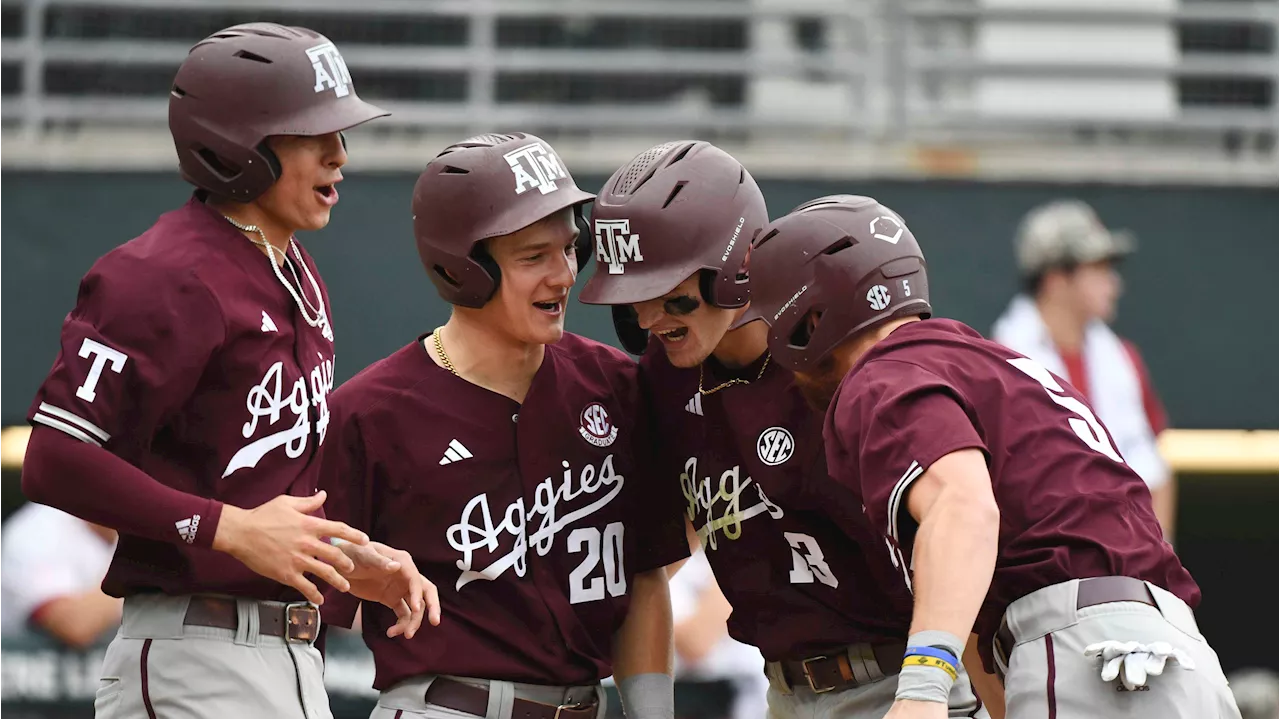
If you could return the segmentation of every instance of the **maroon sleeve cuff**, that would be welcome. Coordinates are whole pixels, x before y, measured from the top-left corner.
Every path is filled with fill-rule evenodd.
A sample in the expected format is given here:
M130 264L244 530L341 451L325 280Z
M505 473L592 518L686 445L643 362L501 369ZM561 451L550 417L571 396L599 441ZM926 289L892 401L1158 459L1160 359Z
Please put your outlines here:
M47 427L35 427L24 460L21 487L29 500L57 508L87 521L138 537L176 544L211 548L222 511L222 502L190 494L167 486L104 448L84 442L58 430Z
M210 499L204 500L207 509L200 513L200 522L199 529L191 545L211 550L214 541L224 505L221 501Z

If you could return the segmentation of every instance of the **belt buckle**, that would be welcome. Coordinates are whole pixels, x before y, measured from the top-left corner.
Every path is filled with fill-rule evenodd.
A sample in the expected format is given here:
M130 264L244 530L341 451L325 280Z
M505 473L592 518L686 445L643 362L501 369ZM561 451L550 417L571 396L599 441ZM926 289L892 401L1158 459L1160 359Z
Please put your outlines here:
M572 704L561 704L557 706L553 719L560 719L562 711L566 709L571 710L587 709L587 704L583 702L575 702Z
M296 640L297 641L310 642L316 640L318 625L318 610L307 603L285 605L285 625L284 632L286 641Z
M824 655L809 658L802 660L801 664L807 681L811 690L816 694L821 694L833 691L836 687L834 684L820 689L815 683L813 675L810 669L810 663L823 660L830 657Z

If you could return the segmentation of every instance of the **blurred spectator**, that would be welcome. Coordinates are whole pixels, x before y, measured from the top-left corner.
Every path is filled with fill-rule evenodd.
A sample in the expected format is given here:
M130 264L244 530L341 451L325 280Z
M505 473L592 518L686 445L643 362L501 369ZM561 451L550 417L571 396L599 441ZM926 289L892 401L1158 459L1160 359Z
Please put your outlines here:
M6 520L3 527L0 554L0 626L5 634L33 630L42 631L74 649L90 646L119 625L123 600L105 595L99 587L114 553L116 532L88 523L54 508L29 502Z
M764 660L759 650L728 637L727 621L732 609L715 582L713 573L692 527L686 523L692 555L670 580L674 624L675 676L677 682L722 682L733 688L734 699L732 706L723 706L724 711L717 715L705 715L710 719L716 716L734 719L759 719L767 714L766 694L768 689L768 681L764 673ZM677 701L677 715L683 714L684 706Z
M1151 491L1156 514L1169 540L1173 537L1176 504L1175 483L1159 452L1156 438L1166 427L1166 415L1135 345L1119 337L1109 328L1123 287L1115 263L1135 250L1135 240L1127 232L1106 229L1090 206L1077 200L1060 200L1035 208L1024 218L1016 234L1015 253L1025 292L1016 296L993 328L993 339L1033 359L1072 384L1085 395L1112 436L1122 457L1146 482Z
M1232 673L1228 678L1235 699L1243 719L1280 719L1280 679L1275 671L1264 668L1245 668Z

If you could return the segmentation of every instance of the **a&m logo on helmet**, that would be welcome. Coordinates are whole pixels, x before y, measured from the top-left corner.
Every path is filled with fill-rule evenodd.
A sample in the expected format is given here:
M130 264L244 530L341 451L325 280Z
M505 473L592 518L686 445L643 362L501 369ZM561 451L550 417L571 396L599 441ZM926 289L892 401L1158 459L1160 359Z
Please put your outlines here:
M779 465L790 459L794 452L795 446L792 434L784 427L776 426L765 429L757 439L757 451L760 461L769 466Z
M519 195L536 187L543 195L548 194L558 189L557 180L568 178L568 173L555 154L542 144L535 142L504 154L516 180L515 193Z
M587 442L598 447L606 447L612 445L616 439L618 432L617 427L612 424L606 408L600 402L592 402L585 407L580 418L580 433Z
M314 92L319 93L329 89L333 90L337 97L347 96L352 81L346 63L332 42L327 42L305 50L315 72Z
M623 274L625 263L644 261L640 251L638 234L631 234L629 219L619 219L617 220L599 220L595 222L596 256L597 262L606 264L610 275Z

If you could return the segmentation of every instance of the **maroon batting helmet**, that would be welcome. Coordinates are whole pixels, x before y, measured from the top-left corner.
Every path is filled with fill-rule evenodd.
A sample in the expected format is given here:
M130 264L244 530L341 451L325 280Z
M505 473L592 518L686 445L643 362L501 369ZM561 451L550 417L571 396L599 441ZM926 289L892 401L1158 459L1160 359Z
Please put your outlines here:
M415 240L423 265L441 297L454 305L477 308L487 303L497 289L500 278L498 266L483 247L482 240L512 233L565 208L573 208L579 227L578 261L580 269L589 254L581 208L595 197L579 189L558 154L544 141L528 133L479 135L450 146L429 163L416 182L412 204Z
M584 303L615 305L614 320L619 337L632 352L642 352L648 336L635 323L634 313L622 306L663 296L695 273L701 273L700 290L704 300L715 307L736 308L745 305L750 298L747 258L752 243L768 220L766 203L754 179L735 158L707 142L687 140L660 144L634 157L605 183L593 206L591 223L596 246L597 269L579 296Z
M925 259L914 237L899 215L868 196L834 195L811 200L766 227L753 248L752 302L744 320L762 319L770 325L769 348L776 362L792 371L809 372L839 344L860 331L898 317L931 314ZM810 332L806 319L813 309L822 313L815 327Z
M256 199L273 184L281 172L278 161L265 141L272 135L316 136L339 132L390 113L361 100L356 94L346 65L335 46L325 36L305 28L266 23L248 23L221 30L193 46L172 84L169 102L169 123L184 180L216 196L246 202Z

